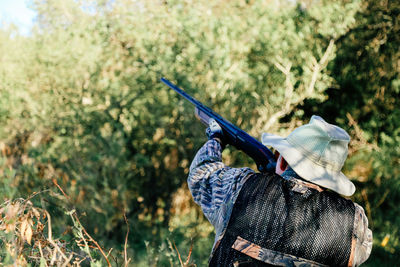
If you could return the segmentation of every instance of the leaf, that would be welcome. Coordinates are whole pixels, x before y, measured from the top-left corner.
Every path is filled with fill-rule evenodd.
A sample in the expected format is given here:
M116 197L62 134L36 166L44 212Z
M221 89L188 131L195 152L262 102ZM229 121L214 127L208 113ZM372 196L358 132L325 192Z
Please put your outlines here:
M35 217L39 220L40 219L40 215L39 211L35 208L32 208L32 211Z
M384 247L388 244L390 237L389 233L388 235L387 233L381 243L381 246Z
M28 244L31 244L31 241L33 233L31 225L31 221L27 219L25 219L21 224L21 231L20 229L22 239L27 241Z
M40 259L40 267L46 267L47 266L46 261L42 256Z
M9 220L13 219L18 213L20 205L18 202L14 204L10 204L7 208L6 218Z
M30 224L28 224L25 234L25 237L28 244L30 245L31 243L32 236L33 232Z
M24 220L21 224L21 228L20 230L21 236L23 239L27 239L25 237L25 233L28 225L28 221L26 220Z

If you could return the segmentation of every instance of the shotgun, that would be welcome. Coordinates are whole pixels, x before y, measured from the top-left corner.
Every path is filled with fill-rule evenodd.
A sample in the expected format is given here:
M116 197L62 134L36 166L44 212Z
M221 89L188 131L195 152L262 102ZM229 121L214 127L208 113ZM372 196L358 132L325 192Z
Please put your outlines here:
M257 140L218 114L208 107L204 105L199 101L192 97L184 91L168 80L161 77L161 81L189 101L195 106L195 114L198 119L207 126L208 126L210 118L213 118L221 127L228 144L232 145L238 149L241 150L254 160L260 172L265 172L275 167L275 161L273 153L265 146Z

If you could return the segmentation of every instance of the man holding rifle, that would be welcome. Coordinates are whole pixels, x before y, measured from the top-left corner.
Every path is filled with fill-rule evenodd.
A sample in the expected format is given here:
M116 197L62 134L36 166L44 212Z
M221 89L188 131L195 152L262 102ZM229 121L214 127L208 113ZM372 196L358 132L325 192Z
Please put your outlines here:
M355 190L355 186L341 171L348 152L349 135L338 126L327 123L320 116L313 116L308 124L298 127L286 138L263 133L262 140L263 145L273 147L276 151L277 161L275 170L258 173L249 168L231 168L222 163L221 152L229 142L220 126L214 119L210 119L206 133L209 139L199 151L192 162L188 179L188 185L196 203L200 205L205 215L215 228L216 236L210 260L210 266L358 266L368 259L372 246L372 233L368 226L368 221L361 206L341 196L351 196Z

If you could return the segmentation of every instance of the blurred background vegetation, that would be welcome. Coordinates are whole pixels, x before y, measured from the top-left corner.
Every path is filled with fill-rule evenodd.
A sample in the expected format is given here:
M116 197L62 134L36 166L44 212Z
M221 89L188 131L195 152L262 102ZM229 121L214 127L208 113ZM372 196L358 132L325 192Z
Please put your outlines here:
M185 182L191 160L205 141L204 128L193 116L193 107L158 81L163 75L243 129L258 138L264 131L285 135L317 114L347 130L352 137L349 159L344 170L356 185L357 191L352 198L365 208L374 236L374 248L366 266L394 266L400 261L400 108L400 30L400 5L398 1L378 0L216 1L197 0L147 1L67 0L35 0L31 5L38 15L31 35L22 36L13 25L0 27L0 195L6 224L0 227L0 257L3 262L36 263L32 250L38 252L38 242L30 241L27 224L33 227L33 240L39 239L41 218L30 206L47 211L52 220L52 234L62 242L65 251L77 251L82 225L107 253L112 248L110 260L114 266L124 265L124 250L129 256L131 266L173 266L179 263L179 253L184 261L193 246L190 263L206 266L213 241L213 229L193 202ZM224 162L233 166L256 166L244 155L229 146L224 152ZM94 253L85 262L107 264L96 248L90 248ZM8 247L15 241L24 248L18 252ZM25 203L15 199L31 197L36 192L41 192ZM17 242L12 233L18 233L22 239ZM126 247L125 240L128 227L130 231ZM13 225L7 217L20 222Z

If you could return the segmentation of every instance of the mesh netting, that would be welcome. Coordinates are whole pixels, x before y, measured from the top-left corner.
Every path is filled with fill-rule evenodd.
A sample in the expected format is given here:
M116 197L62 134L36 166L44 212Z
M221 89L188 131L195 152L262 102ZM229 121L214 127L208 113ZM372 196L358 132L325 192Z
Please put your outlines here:
M350 255L354 215L354 204L349 200L344 199L335 193L326 191L320 192L310 188L303 194L291 190L294 184L275 175L254 174L244 185L235 204L226 233L210 262L210 266L233 266L233 262L247 262L248 266L272 266L253 259L246 255L231 248L237 237L241 237L264 248L296 256L331 266L347 266Z

